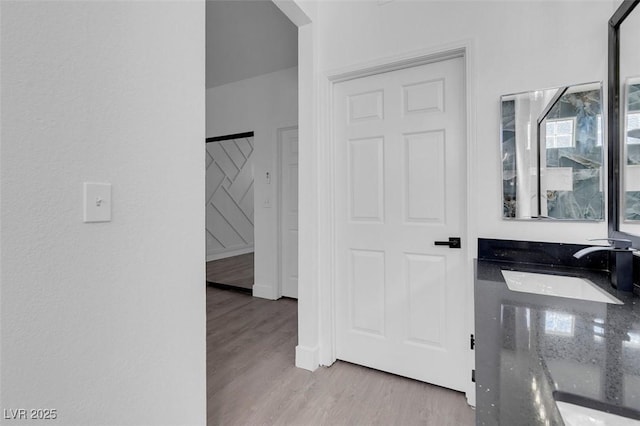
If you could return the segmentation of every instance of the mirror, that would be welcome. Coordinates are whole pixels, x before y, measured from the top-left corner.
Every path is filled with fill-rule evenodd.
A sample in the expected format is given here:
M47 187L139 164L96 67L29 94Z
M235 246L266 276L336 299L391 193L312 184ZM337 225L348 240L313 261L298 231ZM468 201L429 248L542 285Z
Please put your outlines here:
M622 114L620 120L621 136L620 140L622 157L621 166L621 188L622 192L620 213L621 219L620 230L640 234L640 49L640 10L629 14L620 27L620 78L623 103L623 108L619 109Z
M589 83L572 86L507 95L501 98L501 147L503 190L503 218L526 219L538 218L564 220L591 220L596 221L604 219L603 166L603 136L602 89L600 83Z
M625 85L625 107L623 116L621 122L623 126L622 138L623 158L622 170L623 194L622 200L623 204L621 211L623 230L632 231L634 227L628 224L636 224L637 230L640 230L640 77L628 78Z
M609 196L608 200L609 236L615 238L624 238L632 240L633 247L640 248L640 8L636 7L640 0L625 0L609 20L609 106L608 117L611 124L608 130L609 150L609 167L608 180Z

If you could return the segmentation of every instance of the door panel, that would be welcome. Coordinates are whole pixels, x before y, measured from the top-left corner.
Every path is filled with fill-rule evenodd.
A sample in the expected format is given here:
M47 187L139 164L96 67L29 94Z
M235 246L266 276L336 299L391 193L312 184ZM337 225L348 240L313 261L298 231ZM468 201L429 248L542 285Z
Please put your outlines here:
M384 191L383 186L384 181L383 162L383 138L370 138L349 141L349 183L350 215L351 221L370 221L381 222L383 218Z
M420 254L414 254L404 253L404 276L406 280L408 298L407 329L407 338L409 342L437 347L442 347L443 340L442 335L444 324L446 297L444 289L441 284L446 278L446 257Z
M410 222L420 222L443 223L446 214L444 157L445 153L445 135L442 129L430 132L418 133L404 136L404 148L405 152L403 168L405 172L404 191L405 221ZM426 181L430 185L424 185Z
M350 259L351 272L349 282L349 302L351 315L350 326L353 330L383 336L384 332L385 298L384 275L385 261L384 252L368 250L350 250Z
M356 94L349 97L349 122L352 124L359 121L366 121L370 119L379 119L383 118L383 91L373 91L375 92Z
M341 82L334 86L334 136L336 151L336 290L336 354L340 359L459 390L465 389L469 374L462 369L467 348L461 307L465 305L465 255L463 250L434 245L435 240L447 240L450 236L461 237L465 245L466 161L463 59L457 58L431 64Z

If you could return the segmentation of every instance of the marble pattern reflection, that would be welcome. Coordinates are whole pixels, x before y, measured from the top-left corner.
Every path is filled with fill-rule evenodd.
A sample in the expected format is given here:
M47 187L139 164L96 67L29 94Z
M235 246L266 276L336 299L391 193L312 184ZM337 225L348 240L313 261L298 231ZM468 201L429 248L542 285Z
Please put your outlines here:
M602 177L603 163L603 133L602 92L598 83L570 87L560 96L564 89L540 91L504 96L501 103L501 143L503 190L503 218L529 218L539 216L556 219L575 220L604 220L604 198ZM540 147L537 146L537 121L545 109L551 107L540 126ZM537 158L538 148L541 153L539 164ZM540 173L540 189L536 182ZM540 197L540 207L538 210L538 197Z
M629 84L627 88L626 150L626 173L624 179L630 179L631 177L629 172L631 167L640 167L640 123L635 122L640 120L635 120L640 112L640 83L635 84ZM640 221L640 191L632 190L625 191L624 210L624 219L631 221ZM636 185L630 185L626 182L626 186L637 186L639 182L635 182Z
M582 219L601 220L604 216L604 200L600 175L602 168L603 158L602 141L601 137L602 131L601 90L591 90L582 92L572 93L564 95L549 114L547 119L575 118L575 140L573 146L566 148L546 148L546 168L563 167L570 167L573 171L573 190L567 191L562 191L550 189L546 190L547 208L547 216L559 219Z
M515 161L516 157L515 124L515 100L506 100L502 102L502 124L501 128L502 134L502 145L501 150L502 154L503 184L503 217L517 218L516 213L517 205L516 200L517 170Z

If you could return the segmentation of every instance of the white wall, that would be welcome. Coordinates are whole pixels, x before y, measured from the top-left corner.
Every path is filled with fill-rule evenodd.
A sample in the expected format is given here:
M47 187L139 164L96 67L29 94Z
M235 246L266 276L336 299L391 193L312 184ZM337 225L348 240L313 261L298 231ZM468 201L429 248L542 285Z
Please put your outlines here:
M207 89L292 67L297 65L297 27L271 1L259 0L208 0L206 7L207 25L206 34L207 64L206 74Z
M278 186L277 159L277 129L298 125L298 83L297 66L283 70L209 89L206 93L207 137L254 131L254 177L255 275L254 296L274 299L278 297L278 270L277 266L278 228L277 190ZM266 184L266 172L270 174L272 183ZM265 207L265 202L268 198L271 207Z
M327 71L415 50L430 48L462 40L473 40L475 47L473 68L477 92L474 108L476 114L477 174L472 179L476 184L472 210L476 212L479 237L584 243L589 237L607 237L606 223L523 222L502 220L501 185L499 143L499 98L504 94L593 81L606 81L607 41L607 23L616 6L610 0L586 2L564 1L545 2L537 1L517 1L421 2L397 0L380 6L377 2L323 2L319 4L320 68Z
M9 421L5 424L115 425L203 425L206 421L205 303L204 268L204 63L204 1L96 2L4 1L0 2L0 92L0 195L1 268L0 281L0 408L55 408L57 421ZM113 219L111 223L87 224L82 223L82 181L112 182L113 186Z
M323 207L332 201L325 199L323 178L318 179L326 155L321 148L329 139L330 98L327 92L327 76L360 65L364 66L417 51L434 51L446 45L471 44L470 67L474 98L470 106L471 122L475 124L471 136L477 165L470 179L474 187L470 195L471 211L476 213L471 224L475 231L469 244L475 245L476 237L583 243L589 237L606 237L607 223L506 221L501 219L501 172L499 148L500 97L504 94L592 81L606 81L607 23L619 0L603 0L586 2L564 1L423 1L399 0L384 2L368 1L318 2L294 1L309 13L313 23L299 29L300 80L315 83L301 85L300 105L305 107L300 116L300 133L312 136L300 140L300 219L299 344L296 355L296 365L312 370L332 356L322 344L332 321L330 310L322 303L331 303L331 289L326 284L331 278L331 248L326 237L330 231L330 209Z

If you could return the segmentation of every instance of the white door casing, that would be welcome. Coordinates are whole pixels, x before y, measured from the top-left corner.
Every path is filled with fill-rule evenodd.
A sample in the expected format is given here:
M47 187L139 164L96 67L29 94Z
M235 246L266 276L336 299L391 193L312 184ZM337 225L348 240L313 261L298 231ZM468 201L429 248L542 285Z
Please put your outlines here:
M254 251L254 182L252 157L254 150L254 137L247 137L206 143L206 243L208 260Z
M278 131L280 182L279 192L280 196L280 271L281 295L286 297L297 298L298 294L298 128L285 128Z
M466 390L469 376L466 342L466 250L434 245L434 241L446 240L450 237L461 237L463 246L468 243L466 236L466 134L464 76L464 59L460 57L350 80L334 84L335 199L335 295L336 357L340 359L458 390Z

